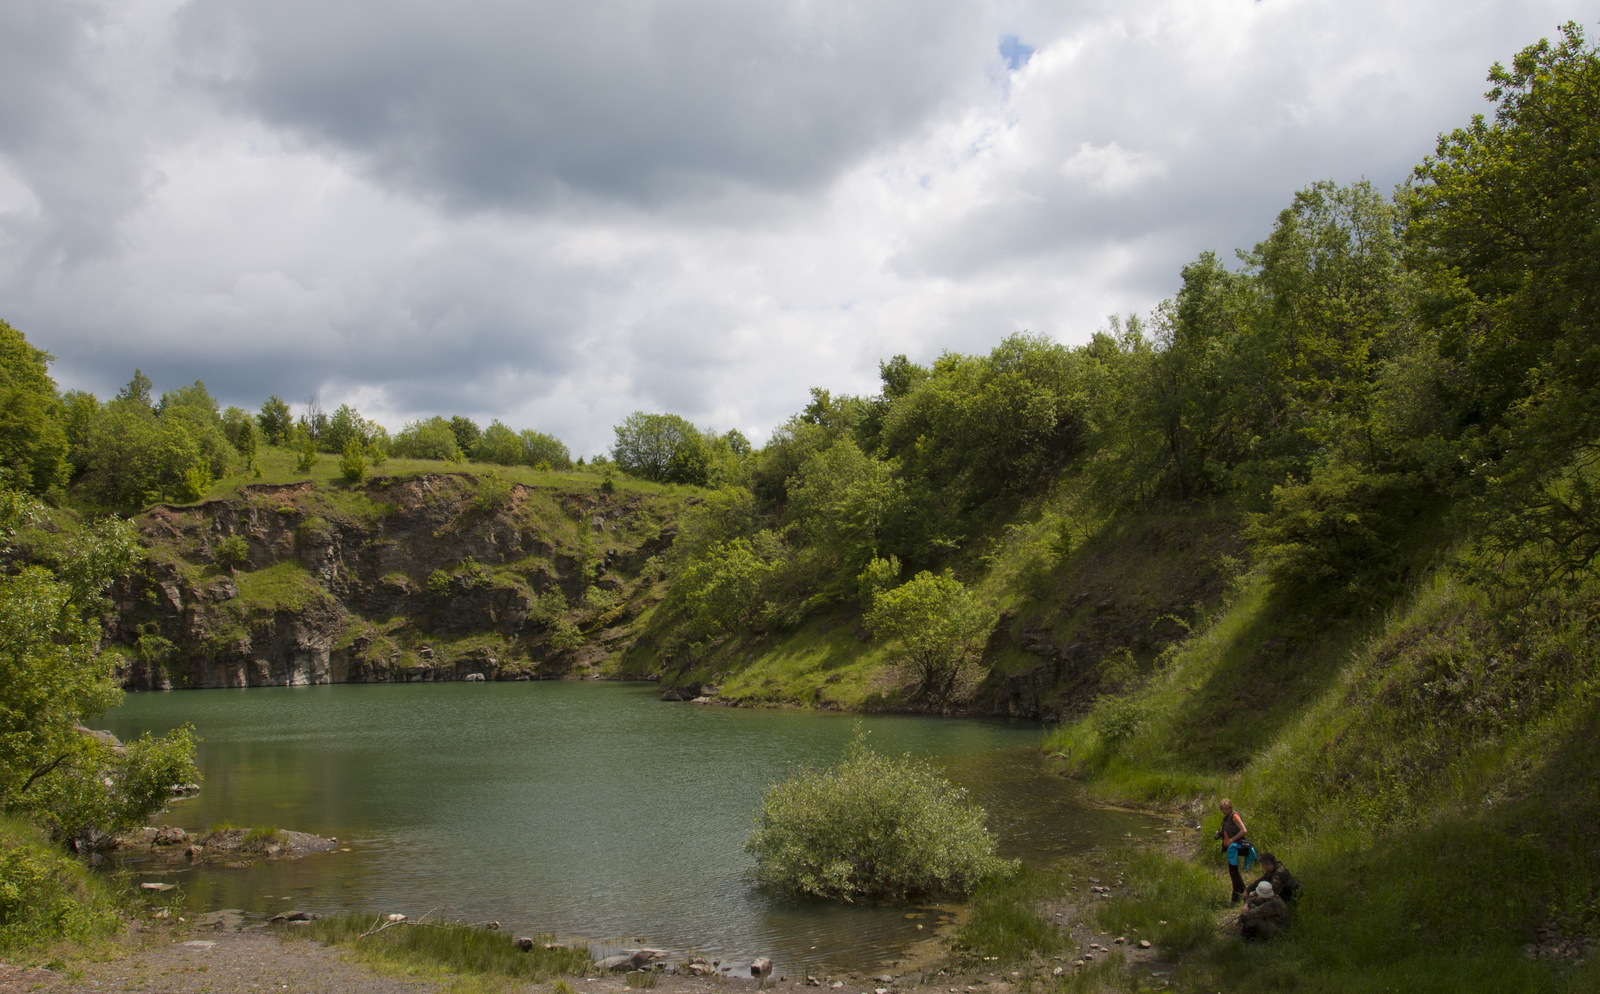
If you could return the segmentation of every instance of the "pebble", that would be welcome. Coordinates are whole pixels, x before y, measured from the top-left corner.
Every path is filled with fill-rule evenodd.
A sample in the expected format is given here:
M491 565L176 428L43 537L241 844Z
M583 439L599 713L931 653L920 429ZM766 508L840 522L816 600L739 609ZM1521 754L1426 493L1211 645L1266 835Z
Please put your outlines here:
M1143 949L1147 949L1151 948L1152 943L1148 940L1140 940L1138 944L1139 948Z

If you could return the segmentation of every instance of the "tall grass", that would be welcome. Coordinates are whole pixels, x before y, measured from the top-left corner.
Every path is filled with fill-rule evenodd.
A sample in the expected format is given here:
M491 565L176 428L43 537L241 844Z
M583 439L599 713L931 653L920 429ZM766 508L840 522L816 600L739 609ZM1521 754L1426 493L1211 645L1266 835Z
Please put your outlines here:
M509 933L464 925L421 921L389 924L368 915L346 915L321 919L288 934L307 937L349 949L368 962L421 972L436 971L533 982L540 982L562 975L580 975L591 967L591 959L586 949L562 946L546 947L554 942L551 936L535 936L531 951L520 951Z

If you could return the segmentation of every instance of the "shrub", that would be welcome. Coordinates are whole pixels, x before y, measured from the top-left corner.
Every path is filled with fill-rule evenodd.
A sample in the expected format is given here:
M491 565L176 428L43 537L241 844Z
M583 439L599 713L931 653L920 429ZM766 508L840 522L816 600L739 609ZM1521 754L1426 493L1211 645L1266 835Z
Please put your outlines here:
M447 570L437 569L430 573L426 585L429 592L435 596L440 597L448 595L453 577Z
M550 627L551 632L548 642L549 646L560 653L575 648L583 643L583 635L576 625L564 620L555 620Z
M213 480L209 467L203 464L198 464L186 469L177 489L177 496L180 501L185 503L198 501L204 498L212 486Z
M368 467L366 460L363 456L361 445L356 439L352 438L344 443L340 464L340 471L343 479L352 484L358 483L365 477Z
M310 473L320 458L318 454L315 441L308 436L301 441L296 466L297 471L303 473Z
M83 866L48 845L36 830L18 820L0 821L0 950L8 951L61 939L78 939L111 934L120 924L111 901Z
M248 561L249 550L248 541L241 535L232 535L220 540L215 552L215 559L218 564L224 566L231 566L242 565Z
M967 894L985 879L1012 872L1018 864L995 856L995 841L985 826L986 813L923 760L880 756L859 733L846 758L833 768L804 768L786 781L768 788L755 830L744 846L756 859L759 882L775 890L847 901L914 898L922 896Z
M475 509L484 513L493 513L510 506L514 488L510 481L493 475L486 475L480 479L477 490L472 499L472 504Z

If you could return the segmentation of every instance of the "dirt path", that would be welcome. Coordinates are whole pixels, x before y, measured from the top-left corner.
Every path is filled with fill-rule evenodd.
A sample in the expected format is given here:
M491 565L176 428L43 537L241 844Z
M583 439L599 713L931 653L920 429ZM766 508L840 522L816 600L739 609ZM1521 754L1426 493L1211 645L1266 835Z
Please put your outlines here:
M76 963L60 972L0 967L0 994L91 992L145 992L169 994L264 994L271 991L313 992L317 994L432 994L439 989L431 984L375 973L361 966L343 961L337 951L311 942L287 942L261 928L238 931L175 932L159 929L130 933L124 940L121 952L109 961Z

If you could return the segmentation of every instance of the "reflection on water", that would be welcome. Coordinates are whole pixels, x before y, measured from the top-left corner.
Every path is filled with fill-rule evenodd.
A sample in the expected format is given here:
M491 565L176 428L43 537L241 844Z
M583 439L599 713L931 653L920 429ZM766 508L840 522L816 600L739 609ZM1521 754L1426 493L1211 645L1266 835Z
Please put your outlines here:
M350 851L237 869L209 866L177 873L190 908L272 913L284 910L442 913L475 921L495 918L511 929L745 957L764 953L791 971L808 962L875 964L928 934L906 910L775 900L750 886L751 861L741 848L764 789L798 763L833 761L843 754L858 718L810 712L741 710L659 702L650 684L503 683L268 688L135 694L99 722L123 737L193 722L201 736L202 792L159 817L188 829L267 825L338 837ZM1152 819L1084 807L1070 784L1040 769L1037 723L870 715L858 720L880 752L909 752L932 759L988 809L1004 854L1040 862L1156 825Z

